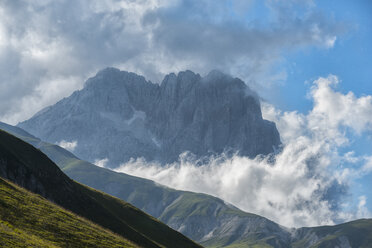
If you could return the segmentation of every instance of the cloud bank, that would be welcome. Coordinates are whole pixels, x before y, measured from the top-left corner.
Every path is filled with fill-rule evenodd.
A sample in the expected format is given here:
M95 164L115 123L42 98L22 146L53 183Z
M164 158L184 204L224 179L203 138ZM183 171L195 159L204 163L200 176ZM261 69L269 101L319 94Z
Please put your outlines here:
M204 74L213 69L218 69L239 77L257 88L285 79L286 71L274 69L276 64L282 59L282 53L310 46L315 46L326 49L332 47L338 36L344 32L344 26L315 9L313 1L250 1L146 0L135 1L127 0L83 0L77 1L63 0L59 1L41 0L30 1L20 0L5 0L0 2L0 120L14 124L29 117L45 106L52 104L73 91L82 87L84 80L104 67L113 66L143 74L149 79L158 82L166 73L188 69L194 70Z
M351 182L372 171L371 157L365 156L357 156L351 151L342 151L348 146L350 139L346 132L353 132L358 135L371 130L372 96L357 97L352 93L343 94L335 90L339 81L337 77L331 76L314 81L309 94L314 103L313 109L306 115L295 112L282 112L277 110L269 104L263 104L263 113L265 118L276 122L284 144L282 151L274 156L260 157L253 159L238 156L228 157L223 156L212 158L206 163L198 167L195 162L189 160L186 154L181 158L179 163L172 164L162 167L156 164L149 164L140 159L120 166L117 171L123 172L133 175L147 178L174 188L206 193L219 197L233 204L246 211L262 215L289 227L309 226L331 224L356 218L372 217L371 213L366 209L366 196L360 196L358 205L353 211L348 211L345 204L351 199L347 188Z

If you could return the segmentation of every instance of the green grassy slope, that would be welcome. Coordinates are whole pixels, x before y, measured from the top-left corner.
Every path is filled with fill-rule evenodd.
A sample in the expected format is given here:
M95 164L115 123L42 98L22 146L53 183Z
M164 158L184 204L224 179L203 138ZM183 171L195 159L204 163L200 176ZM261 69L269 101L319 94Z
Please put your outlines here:
M167 207L167 211L164 212L160 218L163 222L171 223L180 219L191 224L192 228L196 229L201 233L203 228L209 228L204 225L198 225L198 223L208 223L212 222L221 223L222 228L214 230L214 235L199 242L206 247L286 247L288 238L287 233L281 231L276 224L260 216L253 214L244 212L232 206L228 207L224 207L223 201L217 198L189 192L185 192L180 199L176 201L171 205ZM198 240L204 237L197 237ZM214 219L209 217L213 215ZM217 207L212 207L217 204ZM250 229L248 231L243 229Z
M301 228L296 231L300 234L297 240L291 245L295 248L305 247L318 248L348 247L368 248L372 247L372 219L361 219L333 226L324 226L305 228ZM318 240L312 240L315 234Z
M228 240L221 240L221 242L213 242L213 244L208 244L207 247L214 248L273 248L277 247L266 243L265 240L258 241L257 239L253 238L251 239L245 239L232 243L229 245L224 245L224 242L228 242ZM287 246L288 248L290 247L288 246Z
M121 235L126 238L144 247L201 247L181 234L129 204L123 201L92 189L77 183L69 178L45 155L41 151L13 136L3 131L0 131L0 175L22 186L31 191L39 194L67 209Z
M10 182L0 178L0 247L98 247L139 247L120 236L113 233L56 205L36 194L30 192Z

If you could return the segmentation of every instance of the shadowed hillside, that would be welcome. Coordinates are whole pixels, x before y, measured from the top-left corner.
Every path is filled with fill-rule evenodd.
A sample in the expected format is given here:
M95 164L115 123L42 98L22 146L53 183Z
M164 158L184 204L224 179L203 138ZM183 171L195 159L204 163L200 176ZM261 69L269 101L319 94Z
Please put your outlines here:
M32 193L12 183L0 178L0 247L69 247L72 245L75 247L95 247L100 248L107 247L138 247L138 246L120 236L115 234L54 204L40 196Z
M45 155L39 150L17 138L3 131L0 131L0 176L12 181L25 188L44 197L65 208L98 224L144 247L201 247L189 239L131 205L123 201L92 189L77 183L69 178Z

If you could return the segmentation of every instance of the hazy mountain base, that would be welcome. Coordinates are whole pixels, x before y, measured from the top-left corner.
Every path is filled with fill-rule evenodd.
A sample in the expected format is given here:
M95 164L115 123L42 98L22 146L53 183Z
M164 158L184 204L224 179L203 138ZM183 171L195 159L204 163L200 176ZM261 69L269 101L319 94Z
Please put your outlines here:
M0 176L10 180L22 186L35 193L39 194L65 208L96 223L122 236L143 247L200 247L199 245L150 216L129 204L106 194L99 192L77 183L69 178L46 156L39 150L15 137L3 131L0 131Z
M244 156L254 157L259 154L268 154L274 152L276 147L280 146L280 138L275 124L263 119L259 99L242 80L214 71L204 78L198 74L188 71L167 75L160 85L146 81L144 77L113 68L107 68L97 73L95 77L88 79L83 89L75 92L70 96L39 112L30 119L17 125L45 141L52 143L58 143L62 141L75 142L74 153L80 158L92 162L98 159L107 159L107 166L113 168L133 158L143 157L148 161L157 161L161 163L167 163L177 161L180 154L189 151L197 157L224 152L238 153Z
M152 181L115 172L95 166L79 159L71 153L57 146L43 142L19 128L0 123L0 128L10 131L37 146L61 167L64 172L76 180L125 200L156 217L182 233L208 247L322 247L369 247L372 235L372 220L360 220L336 226L292 229L284 228L260 216L243 212L217 198L203 194L174 190L155 183Z

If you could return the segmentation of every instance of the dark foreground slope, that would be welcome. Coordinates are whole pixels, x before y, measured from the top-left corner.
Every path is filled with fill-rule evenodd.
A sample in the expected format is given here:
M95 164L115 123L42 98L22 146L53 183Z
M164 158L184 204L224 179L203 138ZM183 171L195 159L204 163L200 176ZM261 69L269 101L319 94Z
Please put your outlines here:
M0 178L0 247L69 247L72 245L75 247L95 247L99 248L110 247L138 247L138 246L120 236L115 234L52 203L39 195L30 192L10 182Z
M17 138L3 131L0 131L0 176L9 180L31 191L44 197L53 202L118 234L143 247L201 247L189 239L131 205L118 199L94 190L83 185L77 183L69 178L45 155L41 151Z

